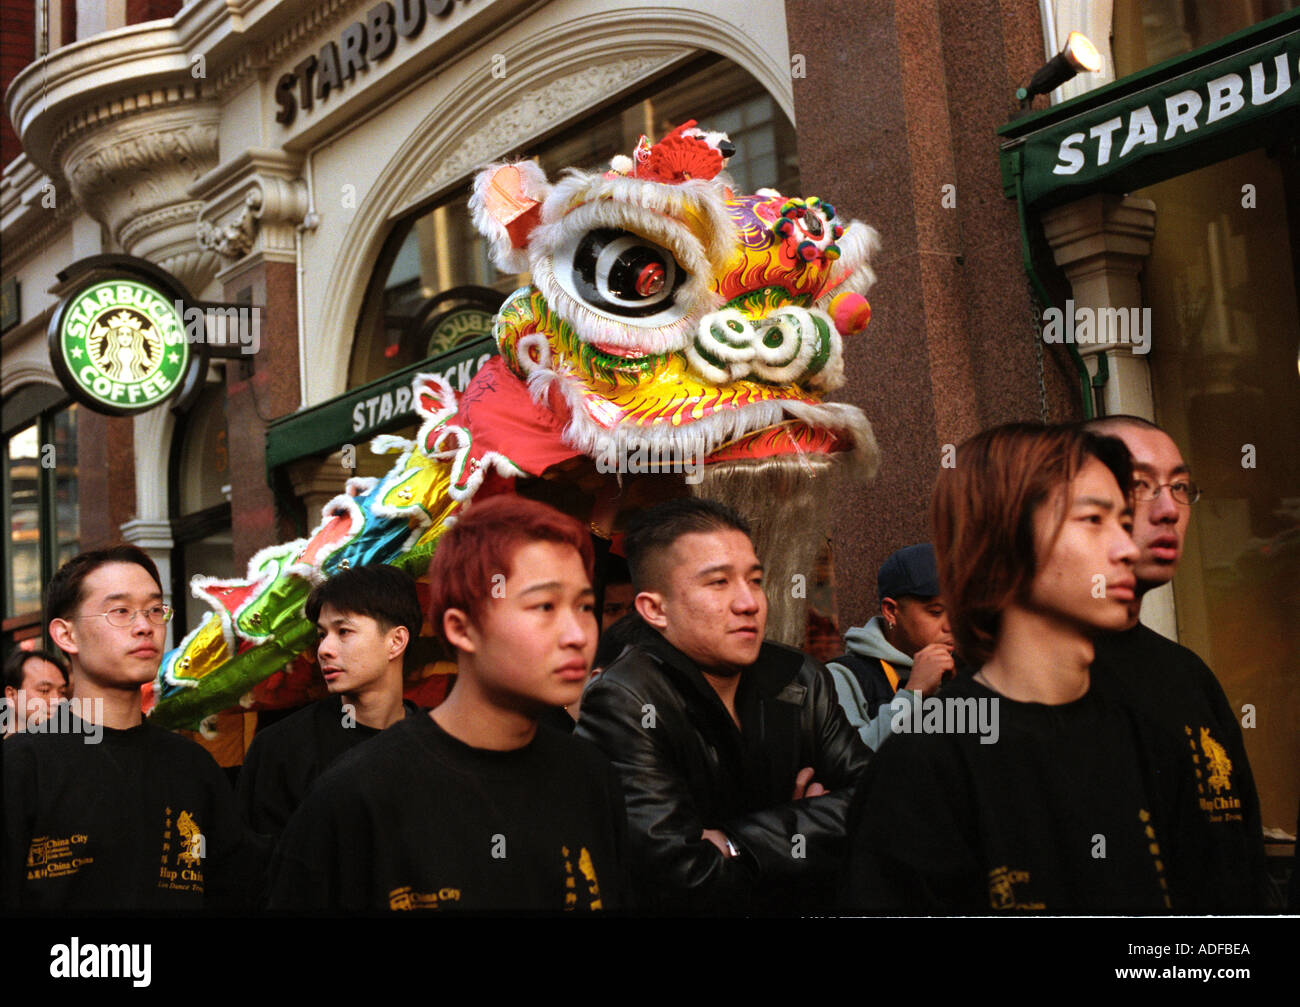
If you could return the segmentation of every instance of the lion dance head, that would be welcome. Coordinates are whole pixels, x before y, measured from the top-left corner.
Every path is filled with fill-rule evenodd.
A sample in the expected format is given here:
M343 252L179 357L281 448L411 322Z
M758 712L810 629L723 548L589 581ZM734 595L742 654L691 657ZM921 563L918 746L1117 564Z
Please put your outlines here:
M861 409L824 399L844 383L844 346L866 328L877 234L861 222L842 222L831 203L816 197L787 197L771 189L738 194L724 169L735 149L724 134L706 132L691 121L596 172L570 170L554 182L532 161L488 165L473 181L469 210L501 270L530 276L502 305L493 332L499 351L459 395L437 374L422 374L413 381L413 409L422 424L414 440L378 436L371 449L398 457L383 479L350 479L311 536L258 552L241 581L195 577L192 592L213 606L214 614L165 656L145 704L164 726L187 726L236 702L274 706L302 696L284 682L314 675L305 657L315 632L301 612L310 586L348 564L386 561L422 576L439 537L458 510L480 495L549 486L563 502L617 495L621 512L638 507L637 485L656 485L646 499L693 493L728 503L749 519L771 585L811 573L826 542L834 467L869 478L879 464L875 438ZM807 626L807 601L780 587L770 593L768 636L799 644Z

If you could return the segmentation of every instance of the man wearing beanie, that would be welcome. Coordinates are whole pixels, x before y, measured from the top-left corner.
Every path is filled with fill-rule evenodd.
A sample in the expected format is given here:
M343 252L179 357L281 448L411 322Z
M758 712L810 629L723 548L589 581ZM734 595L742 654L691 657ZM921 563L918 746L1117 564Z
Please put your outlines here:
M876 750L889 734L894 711L889 707L896 695L909 705L935 693L946 679L954 675L954 639L940 594L934 548L928 543L909 546L894 552L879 569L877 584L881 613L845 635L848 652L827 665L835 681L838 699L849 720L869 747Z

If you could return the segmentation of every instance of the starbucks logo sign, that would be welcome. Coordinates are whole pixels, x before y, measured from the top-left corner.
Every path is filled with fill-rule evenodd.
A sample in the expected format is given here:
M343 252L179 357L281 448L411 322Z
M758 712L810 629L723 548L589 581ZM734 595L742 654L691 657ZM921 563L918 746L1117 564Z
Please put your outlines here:
M171 397L183 383L193 355L175 299L143 282L130 278L118 278L90 284L64 301L51 332L51 358L66 387L80 401L103 412L122 414L146 411Z

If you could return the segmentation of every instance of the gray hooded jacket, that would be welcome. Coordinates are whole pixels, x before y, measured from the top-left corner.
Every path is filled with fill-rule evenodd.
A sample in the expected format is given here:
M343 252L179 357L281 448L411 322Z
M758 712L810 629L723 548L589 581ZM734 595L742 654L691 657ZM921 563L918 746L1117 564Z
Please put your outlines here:
M838 700L853 727L857 729L862 740L874 751L888 737L895 708L889 704L880 705L873 718L868 714L868 701L858 680L851 670L843 665L831 662L827 666L834 680ZM899 688L894 701L911 703L916 701L916 695L905 687L913 665L912 658L893 647L884 637L881 616L874 616L866 625L850 629L845 637L846 647L850 653L866 658L874 658L888 662L899 675Z

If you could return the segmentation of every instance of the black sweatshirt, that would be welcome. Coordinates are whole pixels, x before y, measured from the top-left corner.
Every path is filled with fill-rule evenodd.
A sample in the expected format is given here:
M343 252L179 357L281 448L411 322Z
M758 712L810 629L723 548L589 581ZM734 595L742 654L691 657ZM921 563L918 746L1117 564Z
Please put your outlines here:
M241 769L238 786L239 803L245 820L254 831L273 837L277 837L316 779L340 756L380 733L380 729L357 723L354 717L344 718L342 697L332 696L316 702L258 733L250 746ZM404 702L405 717L417 715L419 711L415 703Z
M1093 687L1113 694L1140 716L1146 741L1154 748L1153 761L1162 767L1161 782L1174 817L1170 836L1171 884L1176 911L1190 914L1264 911L1267 881L1259 802L1240 726L1212 670L1193 652L1140 625L1131 630L1099 639L1093 666Z
M1169 911L1164 821L1136 719L1122 704L1094 689L1070 704L1050 705L1009 701L971 679L958 678L929 700L997 702L998 740L984 745L977 733L894 733L868 765L850 813L850 847L845 904L851 911L935 914L976 914L1029 911L1064 914L1161 913Z
M541 726L529 746L505 752L472 748L447 734L427 714L406 719L340 759L320 778L286 828L272 862L271 908L300 911L326 909L347 911L408 910L586 911L621 907L625 821L621 793L611 766L592 745Z
M146 723L127 730L104 729L98 743L87 743L89 727L75 722L72 733L19 735L4 742L4 907L10 911L149 911L249 907L263 848L243 827L231 786L213 758L199 744Z

